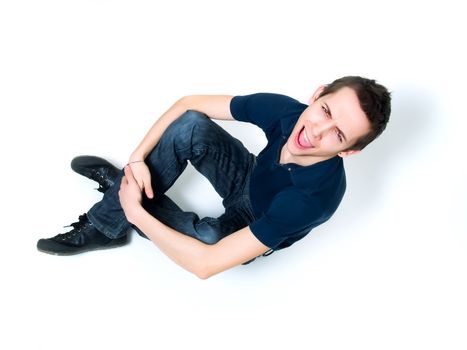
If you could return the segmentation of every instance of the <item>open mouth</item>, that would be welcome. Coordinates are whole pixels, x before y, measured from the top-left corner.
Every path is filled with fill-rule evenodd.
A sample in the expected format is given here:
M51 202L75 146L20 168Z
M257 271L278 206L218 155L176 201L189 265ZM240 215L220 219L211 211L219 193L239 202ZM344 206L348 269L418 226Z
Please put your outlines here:
M310 141L307 134L304 125L298 134L296 140L297 145L301 148L305 149L308 148L312 148L314 147L312 143Z

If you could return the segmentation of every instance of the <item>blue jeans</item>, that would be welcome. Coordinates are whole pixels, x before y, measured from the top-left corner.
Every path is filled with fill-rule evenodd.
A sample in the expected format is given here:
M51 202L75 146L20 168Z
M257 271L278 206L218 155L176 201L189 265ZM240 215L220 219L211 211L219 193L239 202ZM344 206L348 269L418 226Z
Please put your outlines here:
M208 244L213 244L228 235L246 226L254 220L254 216L249 197L249 180L256 158L242 144L204 114L188 110L167 128L157 145L146 158L145 162L150 170L152 178L152 187L155 193L153 199L149 199L143 194L143 206L147 211L161 222L174 229ZM222 198L225 211L219 218L207 217L200 219L196 213L182 211L165 193L171 187L187 166L189 160L193 166L210 181L216 191ZM107 190L102 200L94 205L88 212L89 219L99 231L111 239L124 236L132 225L127 221L119 200L118 194L123 170L113 186ZM144 237L144 233L134 227Z

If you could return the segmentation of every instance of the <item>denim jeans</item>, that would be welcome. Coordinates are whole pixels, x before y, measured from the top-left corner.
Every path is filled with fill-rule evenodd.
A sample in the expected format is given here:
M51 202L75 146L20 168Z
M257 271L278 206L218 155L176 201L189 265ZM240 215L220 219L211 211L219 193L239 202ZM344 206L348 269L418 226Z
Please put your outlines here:
M254 220L254 216L249 197L249 180L256 158L242 144L204 114L193 111L187 111L169 126L154 149L150 152L145 161L151 172L154 199L147 199L143 193L143 206L147 211L161 222L174 229L208 244L213 244L228 235L246 226ZM219 218L207 217L200 219L196 213L182 211L165 193L171 187L187 166L187 160L209 180L218 194L222 197L225 211ZM102 200L94 205L88 212L88 217L98 230L110 238L117 238L126 234L131 225L127 220L121 207L118 195L123 170L113 186L107 190ZM134 227L144 237L144 233Z

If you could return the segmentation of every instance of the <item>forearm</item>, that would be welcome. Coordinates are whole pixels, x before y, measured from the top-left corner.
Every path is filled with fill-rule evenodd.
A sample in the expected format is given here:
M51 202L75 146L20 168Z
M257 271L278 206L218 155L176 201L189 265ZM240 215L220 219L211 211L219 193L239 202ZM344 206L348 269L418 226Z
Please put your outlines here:
M151 215L141 207L133 211L131 220L133 224L137 226L157 247L176 263L185 269L204 279L208 277L205 273L206 261L209 245L191 237L181 233L165 225Z
M142 206L142 195L141 190L134 176L130 166L126 166L124 170L125 174L122 178L119 193L119 199L127 220L145 233L168 257L187 270L195 274L201 279L205 279L215 274L252 259L270 249L257 239L247 226L225 237L215 244L209 245L175 230L163 224L147 212Z

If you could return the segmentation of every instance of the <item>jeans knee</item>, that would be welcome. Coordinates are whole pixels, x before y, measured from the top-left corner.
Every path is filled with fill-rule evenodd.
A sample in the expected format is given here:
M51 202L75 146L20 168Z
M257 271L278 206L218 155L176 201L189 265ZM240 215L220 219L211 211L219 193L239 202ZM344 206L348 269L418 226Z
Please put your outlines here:
M196 111L188 110L173 122L165 131L163 137L166 140L177 140L179 150L180 149L186 147L191 146L193 142L197 142L206 136L215 124L206 114Z
M178 138L182 136L182 134L185 138L187 134L191 135L194 129L199 126L207 123L211 120L203 113L191 110L188 110L168 126L164 134L165 137L174 138Z
M207 115L203 113L196 111L192 110L188 110L180 116L173 124L175 125L182 126L189 126L198 125L206 122L210 120L209 119Z

